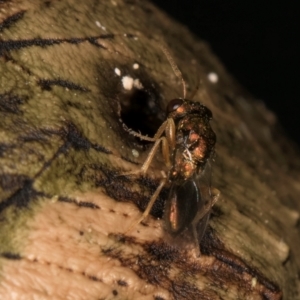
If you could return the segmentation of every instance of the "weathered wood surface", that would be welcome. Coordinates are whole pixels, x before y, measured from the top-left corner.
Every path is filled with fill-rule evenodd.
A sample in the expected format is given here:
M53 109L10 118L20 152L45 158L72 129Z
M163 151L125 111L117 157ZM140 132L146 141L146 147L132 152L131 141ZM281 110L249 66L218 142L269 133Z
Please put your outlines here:
M0 1L0 70L1 74L0 111L0 299L282 299L299 299L300 238L298 221L300 183L299 178L299 156L276 124L275 116L243 90L230 76L204 43L196 39L186 30L145 1ZM221 198L214 208L209 227L201 244L202 256L198 258L194 256L193 248L184 243L178 247L168 244L160 219L162 214L166 191L162 194L147 221L127 236L122 235L145 207L159 180L163 163L159 154L146 178L133 178L115 177L117 173L137 169L146 156L148 148L124 130L121 121L151 134L164 119L164 109L169 99L182 95L180 83L175 77L158 44L163 39L183 73L189 92L193 92L200 78L200 87L194 99L202 102L212 110L214 115L213 127L217 135L216 157L213 166L213 186L221 190ZM144 86L141 90L125 91L122 81L124 75L137 79L136 84ZM212 71L218 75L218 81L213 83L207 77ZM116 74L115 67L121 71L121 77ZM132 67L137 62L139 69Z

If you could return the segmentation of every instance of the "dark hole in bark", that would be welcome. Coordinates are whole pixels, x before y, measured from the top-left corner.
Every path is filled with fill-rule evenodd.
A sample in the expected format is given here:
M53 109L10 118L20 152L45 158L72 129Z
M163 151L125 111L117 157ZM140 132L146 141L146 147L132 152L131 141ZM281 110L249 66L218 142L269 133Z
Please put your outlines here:
M122 100L120 101L121 107L121 118L123 122L128 128L147 136L153 137L159 127L163 122L165 118L165 114L160 107L157 100L158 98L154 91L149 90L145 89L134 89L128 94L124 95ZM141 140L138 138L135 139L142 144L146 144L150 142Z

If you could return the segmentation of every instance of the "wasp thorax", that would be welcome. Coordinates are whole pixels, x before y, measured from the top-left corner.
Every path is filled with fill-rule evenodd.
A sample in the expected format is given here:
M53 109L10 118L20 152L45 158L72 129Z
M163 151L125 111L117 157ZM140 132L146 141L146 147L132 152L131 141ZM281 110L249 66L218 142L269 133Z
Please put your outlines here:
M170 113L168 117L172 117L174 119L176 126L176 145L172 155L172 169L170 173L171 180L186 180L204 168L207 161L213 152L216 141L216 137L214 132L211 127L209 122L212 117L210 110L200 103L182 99L174 99L172 102L173 107L178 107ZM179 102L175 102L175 100L182 100L181 105L177 106L174 104L179 104Z
M198 102L196 102L180 98L178 98L170 101L167 106L166 111L168 119L169 118L173 118L175 122L176 121L181 118L185 117L187 115L197 115L198 117L208 121L212 119L212 114L210 110L205 106Z

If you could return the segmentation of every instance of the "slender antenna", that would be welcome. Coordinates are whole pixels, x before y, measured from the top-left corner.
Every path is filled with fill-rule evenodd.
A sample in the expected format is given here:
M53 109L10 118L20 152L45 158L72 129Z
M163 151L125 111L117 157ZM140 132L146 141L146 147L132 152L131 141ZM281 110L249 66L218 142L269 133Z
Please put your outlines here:
M181 80L183 89L183 99L187 98L186 97L186 84L183 78L182 74L168 50L162 45L160 45L160 47L168 60L172 68L175 75Z

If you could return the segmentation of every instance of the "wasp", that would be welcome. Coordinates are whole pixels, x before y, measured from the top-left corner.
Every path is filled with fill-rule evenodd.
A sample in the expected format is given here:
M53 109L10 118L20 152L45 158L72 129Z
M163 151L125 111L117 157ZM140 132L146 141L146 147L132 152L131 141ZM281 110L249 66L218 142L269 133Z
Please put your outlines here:
M145 174L160 146L167 170L154 193L141 217L126 231L129 232L147 217L151 209L162 189L169 184L169 193L165 203L165 208L163 217L166 230L172 235L176 236L180 234L186 229L191 229L194 241L197 246L199 255L200 251L199 245L205 231L210 214L211 209L219 197L219 191L214 189L213 193L210 188L210 165L209 161L214 151L216 140L216 136L210 125L210 121L212 118L212 113L207 107L198 102L186 99L186 91L185 82L181 73L166 48L161 47L169 62L176 76L181 79L183 88L183 98L172 99L168 104L166 110L166 119L159 128L153 138L141 134L132 130L128 130L131 134L143 140L149 141L154 143L145 161L140 169L135 172L124 173L123 175Z

